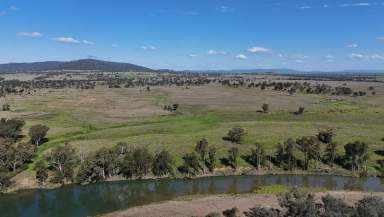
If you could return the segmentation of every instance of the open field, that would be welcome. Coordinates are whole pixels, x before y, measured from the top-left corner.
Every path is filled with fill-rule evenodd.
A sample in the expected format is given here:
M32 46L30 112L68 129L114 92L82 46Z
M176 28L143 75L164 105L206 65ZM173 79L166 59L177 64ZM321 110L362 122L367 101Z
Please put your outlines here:
M345 84L357 90L365 90L374 85L376 94L358 97L296 93L292 95L279 91L242 88L232 88L219 86L214 84L201 86L179 87L154 86L149 92L141 88L109 88L97 85L95 89L82 90L76 89L41 89L30 95L9 95L5 98L11 106L11 112L0 112L0 116L8 118L15 117L26 120L26 129L35 124L44 124L50 127L48 135L49 141L39 148L37 158L41 158L50 149L68 142L81 152L89 153L103 147L111 147L120 142L147 147L151 150L167 149L174 155L177 165L181 163L181 155L193 150L197 140L205 137L211 146L217 148L219 157L224 157L232 144L221 140L231 127L243 127L246 131L245 141L239 147L241 153L247 153L257 141L272 152L276 144L290 138L314 135L320 130L332 129L335 134L335 141L339 143L339 153L343 152L343 144L359 140L368 143L370 148L369 169L372 173L376 160L383 158L372 152L384 146L384 85L378 82L330 81L315 82L333 86ZM180 108L176 114L163 110L163 104L180 103ZM257 112L263 103L268 103L271 111L267 114ZM305 107L305 115L297 116L292 114L300 105ZM32 165L24 175L32 175ZM260 79L272 80L274 76L268 76ZM240 165L245 165L244 161L240 160ZM285 78L279 78L280 82Z

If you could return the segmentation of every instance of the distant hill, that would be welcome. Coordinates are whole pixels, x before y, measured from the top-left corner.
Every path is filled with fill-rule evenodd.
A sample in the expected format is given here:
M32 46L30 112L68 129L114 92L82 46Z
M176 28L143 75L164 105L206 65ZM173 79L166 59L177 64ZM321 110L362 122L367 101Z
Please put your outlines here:
M50 71L73 70L89 70L100 71L115 72L120 71L118 72L129 71L140 71L138 72L147 71L154 71L148 68L128 63L111 62L92 59L81 59L83 60L68 61L64 62L58 61L36 62L30 63L16 63L0 64L0 73L13 72L29 72Z

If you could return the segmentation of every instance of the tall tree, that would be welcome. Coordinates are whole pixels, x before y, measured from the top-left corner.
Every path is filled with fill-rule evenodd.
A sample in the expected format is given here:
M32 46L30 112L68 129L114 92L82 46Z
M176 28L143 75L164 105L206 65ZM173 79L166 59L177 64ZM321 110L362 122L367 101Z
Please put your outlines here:
M232 147L232 148L228 150L228 161L231 166L233 169L237 169L238 163L238 157L239 151L237 147Z
M212 147L210 149L209 147L208 155L207 166L210 172L213 172L216 165L216 149Z
M70 145L67 143L63 146L59 146L54 149L46 156L46 160L48 163L49 168L53 170L55 172L55 176L53 177L52 181L56 183L63 183L66 181L73 181L73 177L74 167L76 165L77 159L76 152L74 148Z
M204 138L197 142L197 143L195 147L195 151L200 155L200 159L202 166L204 175L206 172L206 157L208 150L208 141Z
M337 143L333 142L327 144L325 151L325 160L332 168L334 165L334 163L337 157Z
M349 162L352 172L356 172L354 171L360 172L362 168L363 167L364 167L367 161L369 156L368 153L368 145L363 142L357 141L355 142L346 144L344 147L345 151L345 157Z
M249 157L249 162L258 170L260 170L261 166L261 165L264 161L265 155L265 151L261 144L257 143L255 146L255 147L256 148L251 150L251 155Z
M157 176L163 176L169 174L173 175L174 171L173 172L173 167L174 161L171 155L168 151L164 150L163 150L155 155L152 167L152 173Z
M36 178L39 184L44 184L48 178L48 170L46 165L44 161L41 160L37 162L35 166L36 174Z
M146 175L150 172L152 166L153 158L153 157L149 151L145 148L136 148L135 150L128 152L125 158L124 159L121 171L124 176L128 178L136 177L140 178Z

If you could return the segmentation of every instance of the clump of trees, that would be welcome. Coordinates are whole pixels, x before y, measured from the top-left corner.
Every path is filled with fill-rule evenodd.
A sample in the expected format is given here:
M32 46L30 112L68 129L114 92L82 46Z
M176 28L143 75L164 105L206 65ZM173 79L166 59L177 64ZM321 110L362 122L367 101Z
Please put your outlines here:
M8 187L11 183L10 179L19 171L25 168L26 165L31 162L36 152L36 146L31 143L26 143L21 141L22 135L22 129L26 123L24 121L17 119L8 119L2 118L0 121L0 190L3 190Z
M171 105L165 105L163 108L164 110L172 112L176 112L178 110L179 106L179 104L173 104Z

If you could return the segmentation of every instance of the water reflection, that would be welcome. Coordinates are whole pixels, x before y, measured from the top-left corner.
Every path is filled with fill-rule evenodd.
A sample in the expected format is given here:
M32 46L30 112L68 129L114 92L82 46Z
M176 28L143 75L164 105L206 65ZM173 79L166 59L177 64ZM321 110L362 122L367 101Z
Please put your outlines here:
M239 176L217 177L209 177L192 180L167 180L127 181L100 183L84 186L73 185L53 190L39 190L18 192L17 194L5 195L0 196L0 212L2 217L65 217L69 216L74 217L79 217L95 215L159 201L169 200L178 196L194 194L207 194L240 193L250 192L259 186L276 184L292 186L323 187L332 190L345 190L384 191L384 181L377 178L370 178L362 179L333 176L305 176L283 175L272 175L268 176Z

